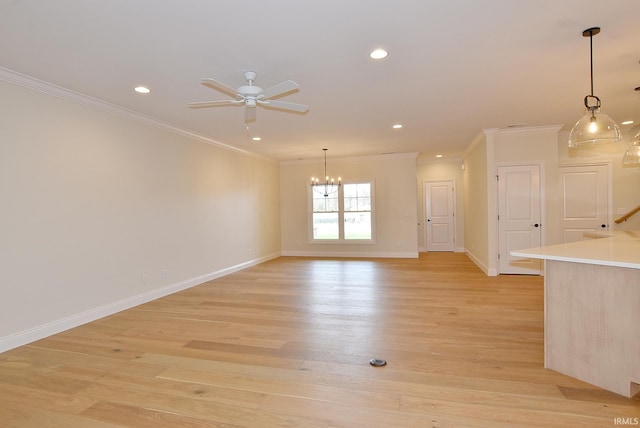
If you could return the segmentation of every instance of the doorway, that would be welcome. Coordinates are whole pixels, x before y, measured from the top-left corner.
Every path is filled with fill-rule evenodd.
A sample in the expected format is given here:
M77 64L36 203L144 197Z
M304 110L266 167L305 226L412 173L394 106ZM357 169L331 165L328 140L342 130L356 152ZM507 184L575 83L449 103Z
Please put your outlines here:
M427 251L454 251L455 247L455 188L453 180L445 180L441 181L424 181L424 187L425 213L426 217L425 221L426 247Z
M524 274L539 275L543 272L541 260L512 256L511 251L541 246L542 236L542 222L540 168L540 164L525 165L499 166L497 175L498 183L498 263L499 274Z

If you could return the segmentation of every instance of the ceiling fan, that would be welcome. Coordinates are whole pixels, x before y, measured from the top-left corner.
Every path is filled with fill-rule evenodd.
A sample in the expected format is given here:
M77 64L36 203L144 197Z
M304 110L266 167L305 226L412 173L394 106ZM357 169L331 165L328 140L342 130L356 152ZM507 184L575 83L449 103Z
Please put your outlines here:
M253 71L248 71L243 74L248 84L235 89L212 78L205 78L201 79L203 85L232 96L236 98L235 100L224 100L216 101L194 102L187 105L192 108L201 108L223 106L245 106L245 122L255 121L256 117L256 106L286 110L302 113L306 112L310 108L306 105L275 100L273 98L295 91L299 90L298 84L291 80L287 80L264 90L259 87L254 85L257 73Z

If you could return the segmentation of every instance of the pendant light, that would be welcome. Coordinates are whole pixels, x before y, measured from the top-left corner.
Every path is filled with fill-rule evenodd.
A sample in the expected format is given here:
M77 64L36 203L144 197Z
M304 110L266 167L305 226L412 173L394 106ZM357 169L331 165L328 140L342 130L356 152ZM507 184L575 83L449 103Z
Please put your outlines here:
M628 131L629 139L629 143L626 151L623 157L622 163L623 167L640 167L640 124L633 127ZM638 97L636 101L636 107L635 111L637 112L640 105L640 86L635 88L635 91L638 92Z
M623 167L640 167L640 125L639 125L632 128L629 133L630 137L630 141L626 151L623 157L622 163Z
M584 97L584 104L586 108L586 114L575 125L571 131L568 144L570 148L584 147L592 145L621 142L621 134L618 125L608 116L600 112L601 102L599 98L594 95L593 86L593 36L600 32L600 27L593 27L583 31L583 37L589 37L590 41L590 60L591 82L591 94Z

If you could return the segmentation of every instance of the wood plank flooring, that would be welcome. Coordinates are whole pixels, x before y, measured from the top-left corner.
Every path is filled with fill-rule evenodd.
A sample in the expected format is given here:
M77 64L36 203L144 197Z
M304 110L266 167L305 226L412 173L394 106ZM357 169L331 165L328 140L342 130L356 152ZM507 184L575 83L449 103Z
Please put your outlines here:
M418 259L320 259L283 257L1 354L0 359L0 428L39 427L323 427L610 427L632 424L640 418L640 400L630 400L543 368L543 278L526 276L487 277L462 253L425 253ZM377 368L369 365L370 358L385 358L389 365Z

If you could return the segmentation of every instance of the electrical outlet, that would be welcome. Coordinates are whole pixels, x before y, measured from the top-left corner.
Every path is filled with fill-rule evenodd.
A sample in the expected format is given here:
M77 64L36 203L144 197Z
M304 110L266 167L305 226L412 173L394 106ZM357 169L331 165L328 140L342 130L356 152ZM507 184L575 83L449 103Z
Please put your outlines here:
M163 279L167 279L168 274L167 269L163 268L162 270L161 268L161 278Z
M141 285L147 285L148 281L148 275L144 274L141 277Z
M617 214L620 215L624 215L626 213L626 209L624 208L618 208L617 210Z

